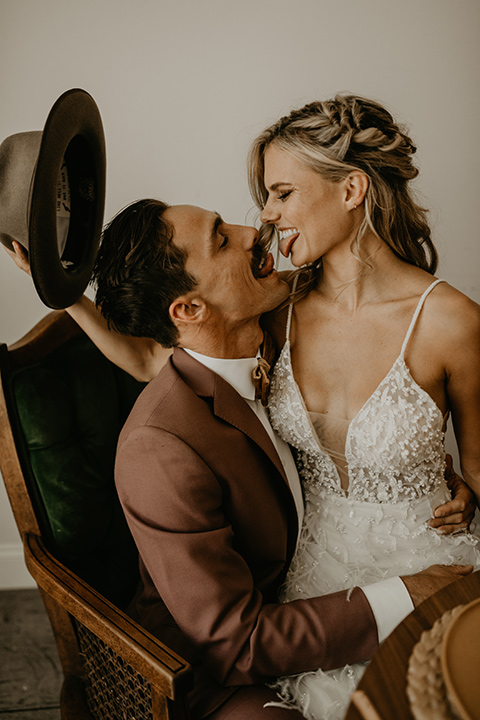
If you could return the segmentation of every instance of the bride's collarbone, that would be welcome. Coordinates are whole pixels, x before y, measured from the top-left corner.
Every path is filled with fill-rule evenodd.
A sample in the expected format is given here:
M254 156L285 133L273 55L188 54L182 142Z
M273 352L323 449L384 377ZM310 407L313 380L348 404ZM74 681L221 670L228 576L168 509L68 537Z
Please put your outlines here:
M291 358L294 375L309 410L334 413L340 407L345 412L336 413L346 418L355 414L388 374L399 357L418 301L414 295L409 300L373 307L366 307L353 314L340 311L330 303L302 301L295 306L290 333ZM408 343L405 355L406 365L416 383L428 393L440 408L448 406L445 388L445 338L439 330L434 301L423 308Z
M370 356L376 358L379 354L393 360L400 352L414 314L419 298L413 297L401 302L365 306L354 312L347 312L327 302L309 302L307 297L295 306L290 329L290 342L293 357L297 353L301 353L302 357L325 355L331 358L336 354L341 358L353 353L365 357L367 361ZM414 347L420 353L426 352L428 356L438 351L438 323L432 321L430 307L422 309L409 342L409 347Z
M356 346L345 343L312 342L306 347L298 343L292 348L292 367L294 376L309 411L338 415L349 420L356 415L358 411L393 370L398 362L402 363L401 354L402 338L397 338L391 343L388 334L376 343L366 341ZM414 381L431 396L435 403L445 412L447 408L445 381L442 365L426 348L415 347L405 357L405 364Z

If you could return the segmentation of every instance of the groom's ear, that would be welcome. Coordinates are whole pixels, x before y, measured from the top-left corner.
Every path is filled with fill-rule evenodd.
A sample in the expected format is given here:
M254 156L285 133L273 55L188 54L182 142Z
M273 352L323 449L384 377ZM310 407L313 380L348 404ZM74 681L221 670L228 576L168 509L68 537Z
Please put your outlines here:
M206 319L208 315L208 309L204 300L198 296L188 294L176 298L171 304L169 308L169 315L176 326L180 329L181 326L193 325L203 323Z

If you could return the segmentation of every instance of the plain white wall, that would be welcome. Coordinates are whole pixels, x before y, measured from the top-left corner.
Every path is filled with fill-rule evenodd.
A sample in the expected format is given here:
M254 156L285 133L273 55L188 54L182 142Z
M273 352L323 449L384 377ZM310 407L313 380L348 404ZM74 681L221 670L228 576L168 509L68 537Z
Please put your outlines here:
M480 3L476 0L315 0L136 0L132 3L119 0L0 0L0 140L16 132L41 129L57 96L70 87L81 87L93 94L103 117L107 147L107 191L105 221L133 199L152 195L172 203L187 202L218 210L231 222L251 221L254 217L246 183L245 160L249 144L260 130L294 107L346 90L381 100L400 121L407 123L419 147L418 158L421 174L417 186L428 209L441 259L440 275L480 302L480 248L478 228L480 153L478 140L480 45ZM29 278L16 269L5 253L0 250L0 340L10 343L21 336L48 311L37 298ZM2 485L0 489L0 587L16 587L31 583L22 566L19 539Z

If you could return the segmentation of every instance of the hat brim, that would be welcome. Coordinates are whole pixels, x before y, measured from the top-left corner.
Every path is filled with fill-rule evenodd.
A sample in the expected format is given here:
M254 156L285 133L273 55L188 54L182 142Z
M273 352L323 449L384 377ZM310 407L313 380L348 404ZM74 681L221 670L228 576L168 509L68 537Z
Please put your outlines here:
M102 120L96 103L88 93L80 89L73 89L66 92L56 101L49 114L44 129L33 182L29 221L29 260L34 284L41 299L47 306L58 309L68 307L76 302L89 284L97 251L102 228L105 198L106 154ZM67 166L70 190L70 209L68 232L65 247L60 256L57 234L57 186L63 163Z

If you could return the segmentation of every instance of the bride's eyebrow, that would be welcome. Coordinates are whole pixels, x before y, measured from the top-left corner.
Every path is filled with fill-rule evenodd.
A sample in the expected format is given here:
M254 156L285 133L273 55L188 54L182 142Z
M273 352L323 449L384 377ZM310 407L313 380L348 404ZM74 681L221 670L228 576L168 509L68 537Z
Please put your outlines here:
M278 181L270 186L268 189L270 191L274 191L278 189L283 186L290 186L293 184L292 183L285 181Z

